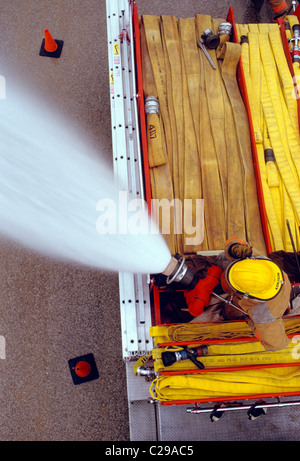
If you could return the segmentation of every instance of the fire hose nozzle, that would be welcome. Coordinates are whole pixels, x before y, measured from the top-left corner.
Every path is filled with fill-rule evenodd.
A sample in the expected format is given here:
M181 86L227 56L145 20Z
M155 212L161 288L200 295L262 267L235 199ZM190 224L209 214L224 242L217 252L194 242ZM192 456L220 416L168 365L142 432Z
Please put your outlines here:
M172 257L170 262L166 269L163 271L163 275L167 276L166 284L170 284L176 282L186 287L190 287L192 283L196 277L193 271L189 269L185 263L185 259L183 256L179 259Z
M207 346L199 347L195 349L190 349L185 346L184 345L183 350L177 351L166 351L162 352L161 356L164 366L167 367L172 365L176 362L184 360L189 360L193 362L199 369L204 369L205 367L203 363L197 360L197 358L208 354L208 350Z

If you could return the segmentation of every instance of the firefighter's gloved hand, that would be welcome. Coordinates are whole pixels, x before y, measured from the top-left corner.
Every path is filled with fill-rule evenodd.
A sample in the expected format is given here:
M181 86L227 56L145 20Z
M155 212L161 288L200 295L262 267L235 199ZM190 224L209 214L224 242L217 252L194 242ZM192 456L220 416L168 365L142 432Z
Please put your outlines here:
M244 244L236 243L232 245L231 245L228 251L229 255L236 259L244 259L252 256L252 247L248 244Z

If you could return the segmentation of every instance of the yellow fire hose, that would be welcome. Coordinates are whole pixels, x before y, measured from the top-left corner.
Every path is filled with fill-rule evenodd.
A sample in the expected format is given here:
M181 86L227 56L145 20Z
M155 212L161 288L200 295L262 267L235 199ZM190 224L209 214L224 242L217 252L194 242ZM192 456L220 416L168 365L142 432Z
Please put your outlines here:
M160 355L165 351L182 351L182 342L175 346L161 346L153 349L154 368L159 374L151 385L150 392L153 398L162 401L200 400L209 398L243 396L273 393L277 395L288 392L298 392L300 387L299 347L293 338L287 348L279 351L265 351L259 341L238 340L238 338L254 337L246 322L218 322L216 323L162 325L152 328L150 333L154 336L154 343L158 345L163 342L181 341L185 343L194 342L187 347L196 348L208 341L206 348L206 353L197 359L201 361L205 368L200 372L193 362L189 360L178 361L169 366L164 366ZM287 334L296 335L295 339L299 341L300 324L297 318L285 319L285 327ZM214 344L208 343L212 338L218 342ZM228 339L227 343L222 343L222 339Z
M219 368L234 367L250 365L265 365L272 364L289 363L293 364L300 361L295 358L298 355L293 353L295 346L292 342L287 348L280 351L265 351L259 342L245 342L243 343L231 343L211 345L206 346L208 351L206 355L201 356L198 360L202 362L205 368ZM178 361L165 368L161 358L161 354L166 351L174 351L183 349L179 347L170 346L165 348L158 348L153 350L152 357L155 359L154 366L155 371L159 372L164 371L197 370L197 366L192 361L188 360ZM191 348L198 346L192 345Z
M300 155L299 132L297 102L294 96L294 86L286 58L284 53L279 29L277 24L252 24L250 25L237 25L238 34L242 42L242 60L256 141L256 146L271 239L272 251L278 250L293 251L291 240L286 225L286 220L290 222L292 236L298 250L300 249L299 227L300 219L300 184L299 180L300 166L299 159ZM291 20L294 24L296 19Z
M242 321L235 321L231 322L214 322L192 323L185 323L165 325L159 325L150 327L150 334L153 338L155 345L163 343L181 342L185 343L193 341L201 341L226 339L241 338L251 338L255 337L253 332L246 322ZM285 330L287 335L293 335L300 334L300 322L298 318L290 318L286 317L284 320Z
M299 392L300 382L300 366L290 367L282 367L263 369L249 369L241 371L216 372L208 373L173 375L161 375L152 381L150 389L150 393L154 399L161 401L189 401L218 398L218 399L242 396L251 398L251 395L266 395L270 394L279 395L284 395L288 392Z

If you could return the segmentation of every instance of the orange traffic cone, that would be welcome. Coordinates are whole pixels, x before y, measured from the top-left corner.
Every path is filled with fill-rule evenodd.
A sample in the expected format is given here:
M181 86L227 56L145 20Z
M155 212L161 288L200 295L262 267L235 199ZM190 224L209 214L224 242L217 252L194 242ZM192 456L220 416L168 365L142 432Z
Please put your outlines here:
M48 29L45 29L44 33L45 35L45 39L44 48L46 51L51 53L56 51L58 47L57 43L56 42L51 35Z
M63 41L54 39L53 38L48 29L45 29L44 32L44 39L43 39L40 51L40 56L46 56L55 58L59 58L60 57L63 45Z

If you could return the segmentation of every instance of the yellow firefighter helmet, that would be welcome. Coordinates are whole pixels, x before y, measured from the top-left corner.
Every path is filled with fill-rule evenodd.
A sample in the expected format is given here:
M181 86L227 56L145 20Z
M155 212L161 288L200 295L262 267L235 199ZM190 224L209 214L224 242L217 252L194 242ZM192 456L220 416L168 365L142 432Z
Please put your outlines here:
M275 297L280 291L284 282L283 274L280 268L273 261L266 259L252 259L248 258L243 260L239 260L231 264L227 269L225 273L225 277L229 285L234 291L247 297L266 301Z

